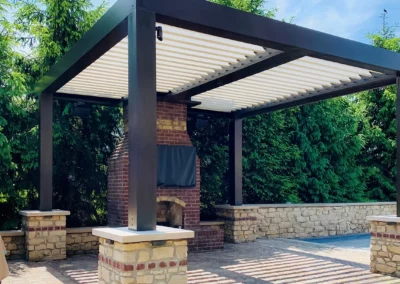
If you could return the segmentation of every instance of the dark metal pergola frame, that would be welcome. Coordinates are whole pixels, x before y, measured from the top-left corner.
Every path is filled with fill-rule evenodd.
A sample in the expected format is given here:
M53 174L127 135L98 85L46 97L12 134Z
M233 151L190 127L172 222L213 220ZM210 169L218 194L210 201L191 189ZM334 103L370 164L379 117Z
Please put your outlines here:
M314 96L295 97L291 100L228 113L195 109L189 109L191 113L209 116L218 116L231 118L230 135L230 148L231 192L230 199L231 205L242 205L242 119L250 116L310 103L326 99L350 94L397 83L396 121L400 126L400 54L286 23L229 8L201 0L119 0L38 83L34 93L40 94L40 210L52 210L52 101L56 99L85 102L115 106L119 105L122 100L109 98L57 93L60 88L128 35L128 62L129 142L129 227L134 230L154 230L156 225L156 165L147 161L156 161L156 100L198 105L190 99L196 95L219 87L306 56L322 59L389 74L383 79ZM155 30L156 22L216 36L281 50L282 53L177 94L156 93L156 57ZM400 151L397 151L397 215L400 216ZM400 135L397 134L397 148L400 149Z

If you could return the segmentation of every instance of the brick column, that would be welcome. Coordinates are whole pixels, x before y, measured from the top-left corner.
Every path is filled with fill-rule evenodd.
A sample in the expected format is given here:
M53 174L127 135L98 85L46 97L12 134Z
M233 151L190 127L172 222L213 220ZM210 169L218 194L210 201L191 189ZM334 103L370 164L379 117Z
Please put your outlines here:
M400 277L400 218L393 216L370 216L366 219L370 221L371 242L370 251L371 249L370 262L370 271L376 273Z
M116 228L94 229L93 234L100 237L99 258L98 264L99 284L116 283L166 283L187 284L187 252L188 248L187 241L188 238L193 238L195 232L164 227L158 227L157 231L146 231L136 232L130 231L126 228Z
M236 206L226 205L218 205L215 206L217 213L218 219L224 221L224 238L226 242L237 243L249 242L254 241L257 237L257 213L258 207L249 205Z
M25 239L26 259L29 261L57 260L66 259L66 216L71 214L69 211L54 210L52 211L20 211L22 218L22 229L25 233Z

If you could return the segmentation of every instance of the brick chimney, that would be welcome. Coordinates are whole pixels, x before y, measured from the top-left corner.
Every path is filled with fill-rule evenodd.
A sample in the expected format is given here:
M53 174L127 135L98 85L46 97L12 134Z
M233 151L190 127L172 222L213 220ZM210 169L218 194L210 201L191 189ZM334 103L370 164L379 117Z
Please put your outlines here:
M127 106L124 109L124 134L115 149L109 160L108 167L108 222L109 226L128 226L128 142ZM187 118L187 106L184 104L179 104L164 102L157 102L157 145L178 145L193 146L187 132L186 124ZM192 188L182 188L160 187L157 190L157 201L162 202L175 202L182 206L183 218L183 227L187 229L194 229L198 228L200 220L200 167L199 158L196 161L196 186Z

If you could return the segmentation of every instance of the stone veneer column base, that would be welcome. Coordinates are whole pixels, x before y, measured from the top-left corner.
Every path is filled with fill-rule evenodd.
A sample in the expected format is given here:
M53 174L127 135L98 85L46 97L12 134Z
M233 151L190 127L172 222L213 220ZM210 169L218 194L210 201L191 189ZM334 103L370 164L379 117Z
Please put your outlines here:
M371 242L370 251L371 249L370 262L370 271L374 273L378 273L387 275L391 275L396 277L400 277L400 217L392 216L368 216L367 218L370 222Z
M183 284L187 284L187 240L194 237L194 231L183 230L157 226L157 230L153 231L143 231L139 232L131 231L127 228L106 228L93 230L93 235L100 237L99 258L98 266L99 284L129 284L150 283Z
M71 214L69 211L56 210L50 211L41 211L33 210L31 211L20 211L20 215L22 215L22 229L25 233L25 239L26 259L29 261L57 260L66 259L66 216Z
M249 242L254 241L257 237L257 227L256 223L257 219L257 212L258 206L243 205L243 206L219 205L215 206L217 213L218 219L225 221L224 230L224 238L226 242L237 243Z

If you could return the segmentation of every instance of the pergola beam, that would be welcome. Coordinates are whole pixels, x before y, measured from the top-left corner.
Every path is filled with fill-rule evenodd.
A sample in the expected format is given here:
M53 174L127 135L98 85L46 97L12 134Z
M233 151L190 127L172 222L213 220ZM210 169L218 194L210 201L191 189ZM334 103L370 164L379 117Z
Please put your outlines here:
M285 51L295 48L314 53L316 57L323 58L335 62L350 64L358 67L377 71L400 70L400 54L395 54L387 50L378 48L365 44L305 28L299 26L241 11L206 1L190 0L143 0L140 5L145 9L156 13L158 22L212 35Z
M168 99L175 102L183 100L188 100L192 97L199 94L215 89L222 86L239 80L258 73L271 69L278 66L300 58L308 54L307 52L296 49L292 49L272 57L266 59L239 70L230 73L190 89L177 94L168 96Z
M188 115L191 116L199 117L214 118L233 118L233 114L230 112L225 112L206 110L202 109L188 108Z
M36 94L47 93L55 93L60 88L73 78L121 40L127 36L127 17L132 11L135 6L135 0L128 1L122 0L116 2L99 20L58 62L40 80L35 87L34 91Z
M77 95L73 94L59 93L55 93L54 96L54 100L60 100L72 102L82 102L92 104L108 106L113 106L117 107L121 105L122 99L104 97L88 96Z
M247 109L234 112L234 116L237 118L243 118L266 113L274 111L303 105L317 102L323 100L343 96L348 95L367 90L373 89L390 85L396 83L396 78L394 77L392 78L385 78L381 80L373 81L368 84L359 85L335 91L329 92L319 95L305 97L301 96L288 100L280 102L273 104L268 104L254 108Z

